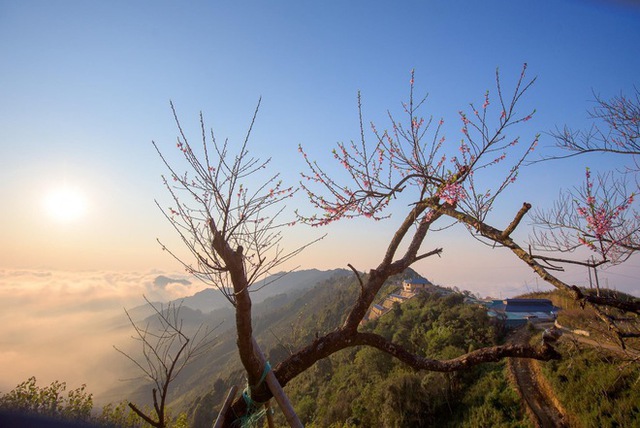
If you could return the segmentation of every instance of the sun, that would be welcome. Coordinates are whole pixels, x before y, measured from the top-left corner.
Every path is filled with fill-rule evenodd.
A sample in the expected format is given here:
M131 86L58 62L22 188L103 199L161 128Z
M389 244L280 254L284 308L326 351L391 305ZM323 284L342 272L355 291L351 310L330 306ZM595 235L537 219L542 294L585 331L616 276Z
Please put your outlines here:
M83 192L77 188L69 186L65 186L52 189L47 193L44 199L45 210L49 216L58 221L67 223L79 220L86 214L87 208L87 201Z

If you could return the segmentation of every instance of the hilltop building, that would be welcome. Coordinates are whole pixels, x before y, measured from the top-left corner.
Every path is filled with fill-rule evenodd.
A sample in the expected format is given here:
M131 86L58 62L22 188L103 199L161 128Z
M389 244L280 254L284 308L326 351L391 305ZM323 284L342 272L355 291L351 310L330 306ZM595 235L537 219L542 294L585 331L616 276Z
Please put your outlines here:
M395 293L390 294L379 304L374 304L365 316L362 323L376 319L390 311L395 303L401 304L415 296L419 292L425 291L432 292L438 292L445 295L448 291L436 286L429 281L423 278L414 278L403 280L401 284L402 288Z
M488 310L488 315L504 322L506 327L511 328L515 328L530 322L534 323L541 322L553 322L557 318L557 314L560 308L554 306L550 300L546 299L505 299L503 300L493 300L486 303Z
M435 287L433 283L432 283L426 279L422 278L414 278L412 279L408 279L403 281L403 291L410 293L415 293L421 291L435 291Z

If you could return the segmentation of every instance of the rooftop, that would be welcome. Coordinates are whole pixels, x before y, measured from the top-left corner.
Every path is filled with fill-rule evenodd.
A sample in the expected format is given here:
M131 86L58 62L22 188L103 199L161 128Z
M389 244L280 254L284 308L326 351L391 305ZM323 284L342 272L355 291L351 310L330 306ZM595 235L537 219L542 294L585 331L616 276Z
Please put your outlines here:
M414 278L410 279L404 280L405 283L412 284L416 284L421 285L430 284L430 281L426 280L428 279L421 278Z

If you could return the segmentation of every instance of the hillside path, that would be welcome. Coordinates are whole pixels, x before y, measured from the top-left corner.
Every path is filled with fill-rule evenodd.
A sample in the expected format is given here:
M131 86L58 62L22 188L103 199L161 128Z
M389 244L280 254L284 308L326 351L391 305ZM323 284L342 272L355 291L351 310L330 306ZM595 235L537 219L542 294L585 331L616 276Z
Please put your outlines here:
M518 358L509 358L509 365L515 379L516 385L527 406L530 411L530 415L537 427L547 428L548 427L569 427L565 421L562 413L555 404L553 400L539 383L537 375L533 365L534 361L530 359ZM521 328L511 335L508 342L517 343L521 343L529 339L530 334L525 328Z

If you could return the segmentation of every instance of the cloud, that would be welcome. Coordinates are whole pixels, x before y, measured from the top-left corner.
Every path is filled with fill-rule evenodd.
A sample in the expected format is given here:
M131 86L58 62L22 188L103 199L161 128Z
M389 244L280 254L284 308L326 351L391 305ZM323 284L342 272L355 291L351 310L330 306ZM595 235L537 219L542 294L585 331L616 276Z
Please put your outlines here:
M6 392L31 376L36 376L39 384L45 385L54 380L66 381L71 389L87 383L88 390L96 395L96 401L100 402L100 394L130 374L123 371L127 361L113 349L113 345L126 346L130 342L131 330L123 309L145 305L143 295L152 301L167 301L191 295L205 287L199 283L193 283L181 274L157 272L103 272L99 271L73 272L46 270L20 270L0 269L0 298L3 308L0 312L0 392ZM156 279L161 276L171 279L164 287L157 287Z
M170 278L166 276L162 275L160 275L155 278L153 282L155 286L162 288L164 288L169 284L181 284L186 286L191 285L191 281L184 279L180 279Z
M48 277L52 275L50 271L27 270L11 270L13 271L0 270L0 277L7 275L16 277L21 276L45 277Z

